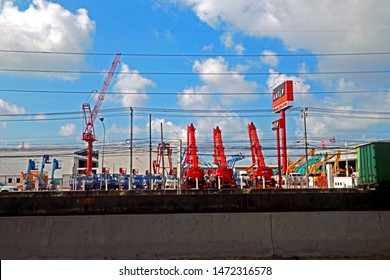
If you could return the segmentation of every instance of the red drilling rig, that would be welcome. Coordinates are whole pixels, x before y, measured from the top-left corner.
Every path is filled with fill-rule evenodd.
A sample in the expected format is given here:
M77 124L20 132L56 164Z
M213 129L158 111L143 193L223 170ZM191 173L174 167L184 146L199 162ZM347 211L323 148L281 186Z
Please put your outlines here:
M225 156L221 132L220 128L218 126L213 129L214 149L214 163L218 166L213 173L215 181L212 181L212 187L227 187L232 188L236 187L236 184L232 174L234 173L233 169L227 166L226 155Z
M193 188L197 187L201 189L205 188L205 179L204 177L205 173L203 169L198 166L198 160L196 143L195 134L195 128L192 123L191 125L187 126L187 149L185 163L191 166L185 171L184 176L184 183L186 188Z
M157 151L157 156L156 160L153 160L153 168L154 174L170 175L174 174L174 171L172 159L172 148L171 148L169 143L161 142L158 144ZM168 166L164 165L164 166L161 164L165 157L169 158L168 159Z
M249 136L252 159L253 166L257 165L257 168L254 170L252 178L253 183L252 186L262 188L264 183L266 187L270 188L271 187L275 187L275 180L271 177L273 176L273 172L272 168L266 166L261 147L256 130L255 126L252 121L248 126L248 132Z
M84 117L84 129L82 137L82 140L86 141L88 145L87 148L87 166L85 170L85 175L90 175L92 172L92 158L93 148L92 150L93 143L96 139L94 129L94 122L96 118L102 104L104 100L105 94L109 86L118 63L119 63L120 53L117 53L115 58L107 75L100 91L94 107L92 111L89 103L84 103L82 106Z

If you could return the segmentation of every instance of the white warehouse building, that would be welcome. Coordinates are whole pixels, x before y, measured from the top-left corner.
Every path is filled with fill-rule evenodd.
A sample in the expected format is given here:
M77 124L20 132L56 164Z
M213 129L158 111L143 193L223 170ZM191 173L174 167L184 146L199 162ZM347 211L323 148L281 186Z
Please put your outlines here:
M44 156L48 156L48 160L43 167L43 173L51 180L52 174L58 185L65 188L69 187L70 178L76 174L83 174L87 164L86 149L64 148L0 148L0 183L6 185L18 186L19 188L23 188L23 178L22 174L27 172L30 160L33 160L35 164L35 179L39 179L39 174L42 168L42 162L44 162ZM104 158L102 147L98 147L98 150L94 150L93 157L93 173L99 173L102 169L102 162L104 159L104 167L108 169L110 173L118 173L121 167L129 175L130 165L130 151L129 147L121 146L106 146L104 150ZM143 174L150 170L151 161L156 160L156 149L154 148L150 156L149 149L141 149L133 148L132 162L134 173ZM58 160L60 168L53 171L53 159ZM176 152L173 158L173 166L176 167Z

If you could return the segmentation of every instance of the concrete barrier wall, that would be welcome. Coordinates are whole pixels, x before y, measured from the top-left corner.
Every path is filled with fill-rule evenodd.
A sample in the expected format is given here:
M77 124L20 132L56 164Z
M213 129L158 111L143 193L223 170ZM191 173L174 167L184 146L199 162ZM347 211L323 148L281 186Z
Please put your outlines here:
M0 258L5 259L189 259L198 258L202 259L251 258L269 259L276 258L390 258L390 211L338 212L291 212L269 213L215 213L185 214L162 214L158 215L148 214L57 216L38 216L0 217Z

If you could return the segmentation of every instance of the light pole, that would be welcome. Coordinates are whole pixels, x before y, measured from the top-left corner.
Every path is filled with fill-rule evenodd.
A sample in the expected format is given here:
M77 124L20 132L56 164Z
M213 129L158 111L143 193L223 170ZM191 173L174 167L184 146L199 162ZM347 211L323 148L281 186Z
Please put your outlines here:
M104 117L102 116L100 116L99 119L102 123L104 131L103 140L102 156L102 165L101 167L102 177L104 173L104 157L105 141L105 134L106 130L104 122Z
M307 134L306 121L307 113L306 113L308 109L307 107L302 110L301 111L301 117L303 118L304 124L304 139L305 151L306 169L305 179L306 183L306 188L310 187L309 186L309 175L308 158L308 151Z

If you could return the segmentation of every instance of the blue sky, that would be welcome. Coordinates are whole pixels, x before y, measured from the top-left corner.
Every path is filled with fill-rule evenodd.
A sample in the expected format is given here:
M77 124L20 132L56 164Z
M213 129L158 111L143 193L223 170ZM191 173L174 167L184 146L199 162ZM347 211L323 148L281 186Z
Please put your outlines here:
M323 139L327 145L344 145L345 141L352 143L390 138L390 75L390 1L347 1L325 0L313 6L310 0L284 1L167 0L105 1L0 1L0 109L1 147L19 147L23 141L26 146L68 146L83 147L81 111L82 103L89 102L93 105L95 96L91 92L99 89L117 51L123 54L100 112L105 118L108 145L123 145L129 134L129 118L128 107L134 107L134 137L140 147L147 142L149 114L152 115L153 140L157 141L160 136L160 123L164 123L164 138L170 141L186 138L186 125L195 124L200 153L207 153L212 144L212 130L217 124L221 129L227 152L233 154L248 144L247 125L252 120L257 127L261 143L274 155L275 136L270 123L279 116L271 113L271 89L286 79L293 79L296 93L294 108L287 112L288 145L292 148L301 148L303 125L299 110L308 106L308 134L310 146L320 146ZM97 120L95 127L97 138L101 141L103 130L102 124ZM332 144L326 140L333 134L338 142ZM67 69L68 73L52 72Z

